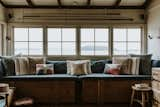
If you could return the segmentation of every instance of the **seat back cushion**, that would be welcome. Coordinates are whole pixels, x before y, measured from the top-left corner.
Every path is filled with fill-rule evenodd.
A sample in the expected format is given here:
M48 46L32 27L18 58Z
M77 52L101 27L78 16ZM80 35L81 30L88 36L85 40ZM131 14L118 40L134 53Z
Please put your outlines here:
M67 60L67 74L74 75L78 75L91 74L91 67L90 60L74 60L76 61Z
M15 60L15 67L16 75L21 75L30 74L29 66L29 62L27 57L17 57Z
M160 67L160 60L152 60L151 63L152 63L152 67Z
M28 58L29 62L29 74L36 74L36 64L43 64L44 62L44 58L42 57L30 57Z
M140 59L139 73L141 75L151 75L151 59L152 55L151 54L145 55L136 55L132 54L129 56L134 57L139 57Z
M15 62L14 61L15 57L5 56L3 57L1 57L2 63L3 68L4 66L4 71L7 76L10 76L15 75Z
M121 66L121 74L133 74L131 73L132 65L132 59L128 57L114 57L112 58L113 64L120 64Z
M66 74L67 72L67 66L66 61L51 61L49 60L45 63L49 64L53 64L54 68L54 74Z
M91 69L92 73L103 73L104 72L105 64L111 64L113 62L110 60L99 60L95 61L91 61Z
M0 77L5 76L4 68L2 64L2 60L0 58Z

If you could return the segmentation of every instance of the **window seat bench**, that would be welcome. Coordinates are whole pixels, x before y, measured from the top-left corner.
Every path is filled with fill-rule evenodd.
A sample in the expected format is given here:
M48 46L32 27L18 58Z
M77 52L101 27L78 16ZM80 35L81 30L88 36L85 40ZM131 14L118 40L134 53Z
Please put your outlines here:
M99 104L113 104L117 103L124 104L129 104L130 100L131 90L131 86L136 83L140 83L144 82L146 83L150 83L151 79L151 75L115 75L103 74L93 73L93 74L77 76L73 76L66 74L41 75L34 75L12 76L6 76L0 79L1 82L6 82L10 84L11 86L16 87L15 95L18 97L20 96L29 97L33 98L36 104L57 104L55 105L64 104Z

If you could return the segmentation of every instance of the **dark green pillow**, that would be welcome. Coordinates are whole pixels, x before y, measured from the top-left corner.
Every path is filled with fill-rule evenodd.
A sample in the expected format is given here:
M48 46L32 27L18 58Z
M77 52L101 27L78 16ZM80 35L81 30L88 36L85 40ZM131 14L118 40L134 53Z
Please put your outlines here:
M12 57L1 57L3 68L4 66L4 71L7 76L15 75L15 64L14 59L16 58Z
M4 68L2 64L2 61L0 57L0 77L3 77L5 75Z
M136 55L132 54L129 56L134 57L139 57L140 59L139 73L141 75L151 75L151 59L152 55L151 54L145 55Z

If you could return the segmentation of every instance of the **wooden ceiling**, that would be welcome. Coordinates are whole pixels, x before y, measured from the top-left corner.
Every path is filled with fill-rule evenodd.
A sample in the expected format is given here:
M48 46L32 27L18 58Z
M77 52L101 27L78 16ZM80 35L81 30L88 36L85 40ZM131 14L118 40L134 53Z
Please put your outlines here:
M151 0L0 0L0 4L4 6L6 8L52 8L69 9L144 9L150 4Z

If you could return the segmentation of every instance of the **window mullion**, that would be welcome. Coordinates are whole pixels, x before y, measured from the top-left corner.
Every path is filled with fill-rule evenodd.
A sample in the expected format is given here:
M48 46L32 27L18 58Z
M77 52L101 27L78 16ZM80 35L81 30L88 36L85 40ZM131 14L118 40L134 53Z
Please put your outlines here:
M76 54L78 58L80 57L81 53L81 45L80 32L80 28L78 26L76 29Z
M94 57L95 55L95 50L96 52L95 47L95 42L96 44L95 37L95 27L94 30L94 45L93 43L94 47Z
M128 28L126 28L126 54L128 54Z
M62 55L63 48L62 43L63 43L62 40L63 33L62 32L62 27L61 29L61 57Z
M110 55L112 57L114 52L113 51L113 46L114 48L113 44L114 40L113 42L113 35L114 37L113 32L113 27L110 27L109 30L109 42L108 40L109 44L109 47L108 45L109 51L108 49L109 53L109 57Z
M27 28L28 30L28 57L29 55L29 27Z
M44 28L43 26L43 54L46 58L48 54L48 41L47 43L48 40L47 29L46 25Z

